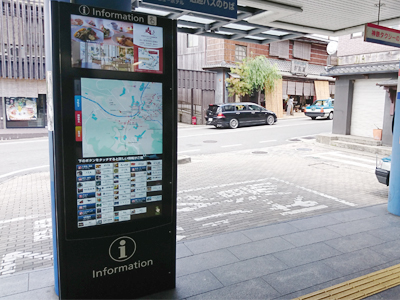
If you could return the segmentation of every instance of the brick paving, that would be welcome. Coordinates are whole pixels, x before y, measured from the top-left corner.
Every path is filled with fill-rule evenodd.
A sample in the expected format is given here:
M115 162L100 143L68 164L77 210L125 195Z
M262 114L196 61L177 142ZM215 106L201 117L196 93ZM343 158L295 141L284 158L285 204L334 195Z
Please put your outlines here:
M257 155L251 151L245 151L192 157L192 163L179 165L178 170L178 239L184 241L266 225L339 211L379 204L387 202L388 188L377 181L373 172L372 163L375 157L354 153L348 155L361 160L370 161L371 168L365 163L358 165L351 165L338 161L332 161L325 159L335 149L317 144L312 140L302 139L301 141L281 146L257 149ZM41 172L13 178L0 183L0 271L0 276L17 272L44 268L52 265L52 245L49 176L49 172Z

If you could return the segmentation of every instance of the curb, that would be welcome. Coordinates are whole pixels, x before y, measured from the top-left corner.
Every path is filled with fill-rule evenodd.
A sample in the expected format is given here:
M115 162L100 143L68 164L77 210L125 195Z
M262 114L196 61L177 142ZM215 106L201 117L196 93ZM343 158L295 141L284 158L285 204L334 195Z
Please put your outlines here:
M35 138L44 137L48 137L48 133L7 133L5 134L0 134L0 140L4 140L19 139Z

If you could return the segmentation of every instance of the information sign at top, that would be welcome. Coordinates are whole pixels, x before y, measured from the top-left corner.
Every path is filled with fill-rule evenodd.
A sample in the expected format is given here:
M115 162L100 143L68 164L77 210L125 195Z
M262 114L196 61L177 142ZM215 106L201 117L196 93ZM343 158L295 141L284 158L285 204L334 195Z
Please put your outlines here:
M237 18L237 0L146 0L143 2L159 5L177 8L179 9L203 13L210 15L219 16L235 19Z

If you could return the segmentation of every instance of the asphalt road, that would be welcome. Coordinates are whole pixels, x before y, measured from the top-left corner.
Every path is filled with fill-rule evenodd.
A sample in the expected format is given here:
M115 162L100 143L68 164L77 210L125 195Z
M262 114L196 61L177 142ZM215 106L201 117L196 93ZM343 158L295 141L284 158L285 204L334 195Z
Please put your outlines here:
M218 129L213 126L201 126L180 128L178 131L178 154L192 156L203 154L212 154L251 149L255 149L281 145L290 143L290 139L307 136L314 136L321 133L328 133L332 131L332 121L328 120L312 120L309 118L300 118L298 119L292 119L280 120L272 126L265 125L259 126L245 127L234 129Z
M0 182L5 179L11 176L16 176L34 171L35 172L48 170L49 166L49 157L48 138L31 138L33 139L16 140L0 141Z

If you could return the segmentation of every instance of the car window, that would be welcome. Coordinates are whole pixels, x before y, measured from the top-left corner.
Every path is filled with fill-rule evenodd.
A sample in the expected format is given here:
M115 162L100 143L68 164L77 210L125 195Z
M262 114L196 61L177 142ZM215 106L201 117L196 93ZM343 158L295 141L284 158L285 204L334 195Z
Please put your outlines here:
M236 111L242 111L246 110L246 106L242 104L238 105L236 105Z
M328 101L326 100L318 100L314 102L313 105L318 106L326 106Z
M331 106L334 106L334 99L331 103Z
M249 105L248 108L249 106L249 110L254 111L260 111L260 108L262 108L256 105Z
M217 111L220 107L217 105L209 105L209 106L208 110L212 112L212 113L216 113Z
M235 106L233 105L225 105L227 106L223 106L223 111L227 112L230 111L235 111Z

